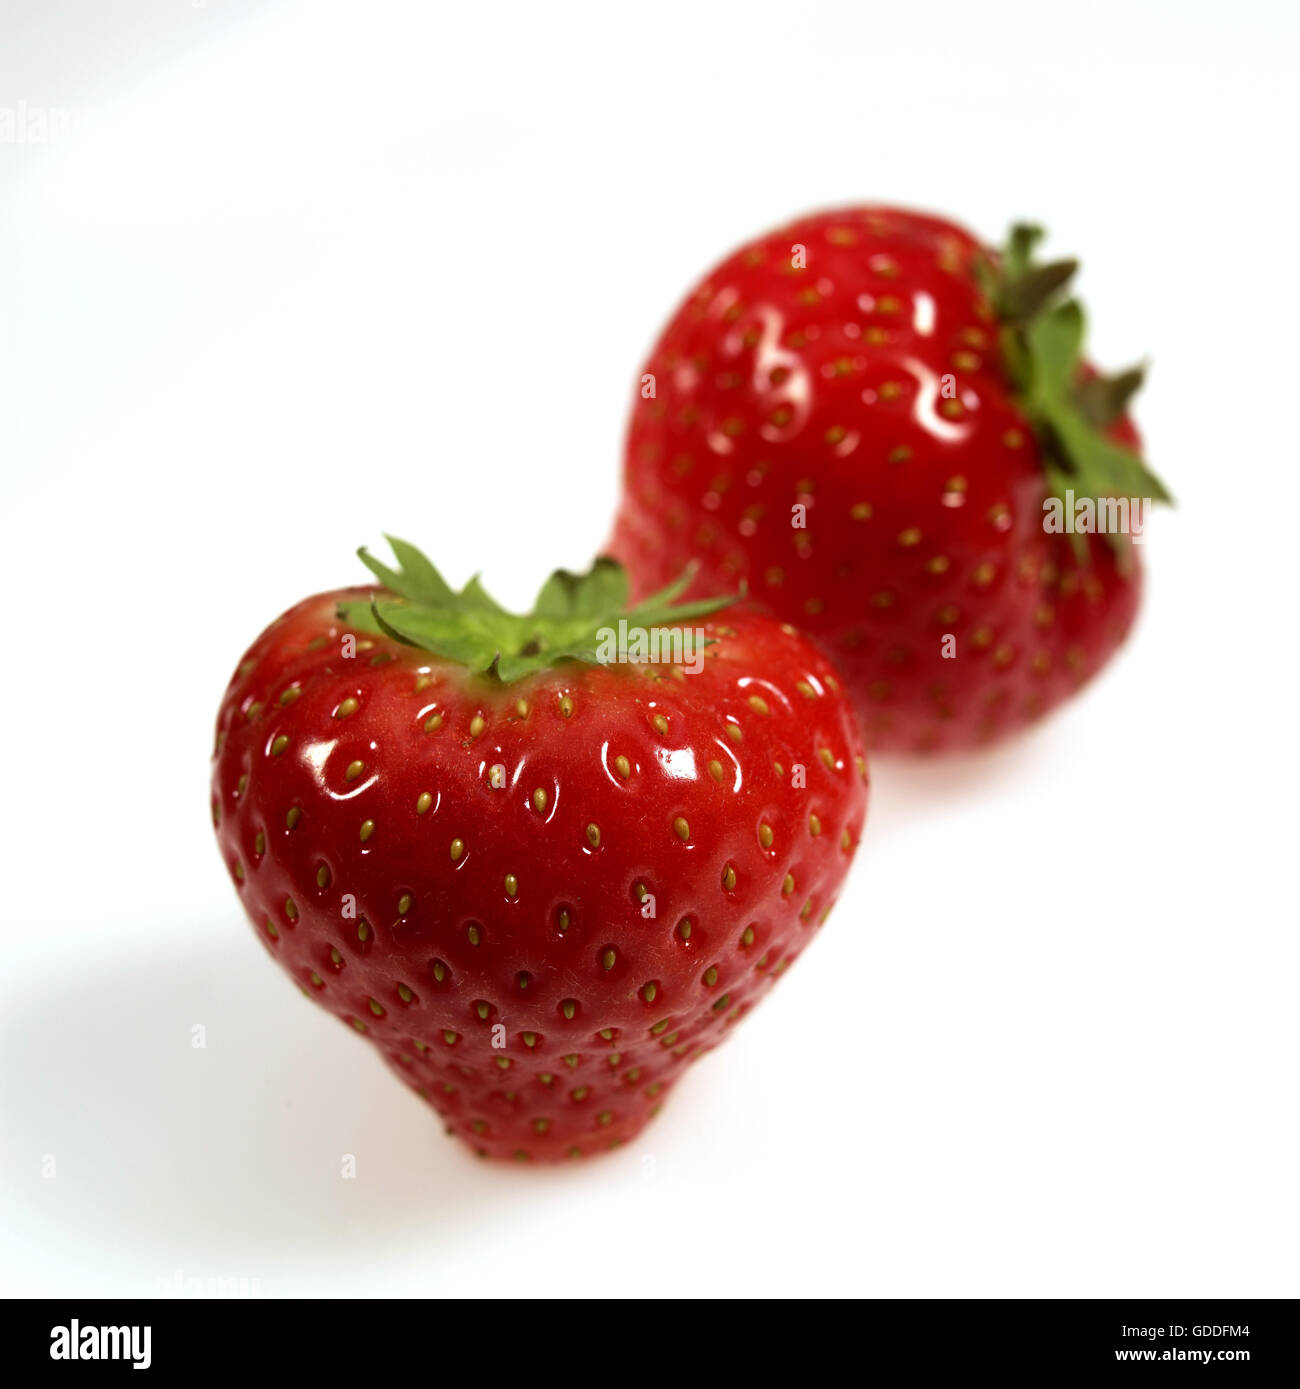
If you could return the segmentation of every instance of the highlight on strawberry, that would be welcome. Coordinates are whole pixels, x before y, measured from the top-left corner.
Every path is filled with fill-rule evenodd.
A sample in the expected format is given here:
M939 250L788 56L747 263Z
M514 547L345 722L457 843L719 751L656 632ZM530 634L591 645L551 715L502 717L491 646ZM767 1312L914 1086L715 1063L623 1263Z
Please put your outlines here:
M621 567L602 559L586 574L554 573L527 615L505 612L475 579L455 592L418 549L391 539L396 569L360 552L378 584L310 596L267 627L242 658L221 703L212 771L212 813L223 859L262 944L307 995L374 1045L405 1084L437 1110L449 1131L483 1156L521 1161L567 1160L606 1151L633 1137L660 1107L685 1068L719 1043L799 955L827 918L860 841L867 802L867 771L852 705L827 657L791 627L722 598L679 601L689 575L632 607ZM698 658L676 659L671 631L699 625ZM661 644L643 660L635 634L654 631Z
M887 751L916 752L974 747L1022 728L1058 705L1104 666L1131 628L1140 602L1142 545L1149 506L1170 496L1145 463L1128 408L1143 372L1104 376L1084 356L1084 312L1067 291L1076 263L1038 260L1039 229L1020 225L1000 252L945 219L884 207L856 206L802 218L745 246L712 270L672 317L645 365L627 436L622 499L608 550L629 566L635 592L648 592L697 559L700 591L747 582L755 601L812 635L843 671L870 746Z

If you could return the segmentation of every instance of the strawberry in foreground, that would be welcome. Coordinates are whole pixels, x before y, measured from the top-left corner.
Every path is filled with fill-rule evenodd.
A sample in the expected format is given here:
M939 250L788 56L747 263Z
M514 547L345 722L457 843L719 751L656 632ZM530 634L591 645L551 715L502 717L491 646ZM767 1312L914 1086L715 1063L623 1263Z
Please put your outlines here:
M606 1150L638 1133L687 1064L715 1046L798 955L828 914L861 837L867 781L853 710L826 658L794 631L752 611L715 615L726 599L674 605L682 582L628 613L625 575L608 560L585 575L554 574L528 617L504 613L474 581L455 594L418 550L393 539L397 572L360 552L384 588L343 590L305 599L255 641L229 686L218 719L211 802L222 854L261 940L307 994L374 1043L393 1067L479 1155L526 1160L567 1159ZM660 662L613 662L606 632L625 617L634 656L638 630L677 628L679 651L659 647ZM680 634L698 629L709 645L682 651Z
M844 673L871 747L907 751L972 746L1022 727L1059 703L1104 664L1132 625L1141 593L1138 556L1129 534L1059 533L1067 514L1087 525L1086 498L1169 499L1140 458L1138 437L1125 411L1141 372L1104 379L1082 358L1083 316L1077 302L1063 298L1073 262L1036 263L1037 229L1017 227L1004 253L991 253L963 229L935 218L886 208L856 207L808 217L751 243L715 269L672 319L646 365L627 440L624 495L609 550L630 568L635 592L649 591L697 557L702 590L747 582L753 598L818 640Z

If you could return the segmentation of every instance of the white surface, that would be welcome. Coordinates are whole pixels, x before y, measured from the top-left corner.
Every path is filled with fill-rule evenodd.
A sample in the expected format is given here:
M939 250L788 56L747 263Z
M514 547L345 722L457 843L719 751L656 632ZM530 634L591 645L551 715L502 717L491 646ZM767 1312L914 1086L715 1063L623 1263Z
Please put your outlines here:
M7 0L0 49L0 108L76 109L82 128L62 140L0 146L0 445L7 608L0 1001L2 1291L151 1293L163 1279L255 1279L262 1294L1298 1295L1295 550L1294 5L1211 5L865 5L508 7ZM864 856L828 931L761 1011L687 1081L641 1142L574 1173L499 1171L465 1156L370 1054L262 960L212 846L205 789L212 718L233 662L263 623L297 597L362 575L350 552L388 528L427 544L456 580L479 567L505 599L522 602L552 563L581 564L603 540L615 499L622 419L639 359L670 308L707 264L750 233L817 204L869 198L944 210L996 238L1014 216L1044 219L1057 250L1081 253L1096 356L1113 367L1149 353L1156 366L1139 412L1153 459L1182 502L1153 529L1148 600L1136 637L1102 682L1042 729L1001 753L956 764L878 765Z

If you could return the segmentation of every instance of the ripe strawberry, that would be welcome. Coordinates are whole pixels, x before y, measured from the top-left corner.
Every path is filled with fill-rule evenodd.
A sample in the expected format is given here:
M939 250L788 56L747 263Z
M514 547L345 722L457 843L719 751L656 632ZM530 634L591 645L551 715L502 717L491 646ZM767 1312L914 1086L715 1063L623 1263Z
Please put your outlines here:
M1124 411L1141 373L1103 379L1082 360L1083 318L1077 302L1061 300L1073 263L1035 264L1036 228L1016 228L1003 255L988 253L968 232L935 218L883 208L857 207L805 218L751 243L717 267L677 312L650 355L627 440L624 495L609 548L632 572L634 592L647 591L697 557L703 589L747 582L755 599L817 639L843 670L872 747L906 751L967 746L1016 729L1052 708L1103 665L1134 621L1141 586L1137 555L1129 537L1047 533L1046 496L1169 498L1140 460L1137 436Z
M726 599L672 606L684 582L626 613L626 579L617 565L601 560L588 575L554 574L528 617L504 613L475 581L453 594L423 554L394 539L397 573L361 552L385 589L346 589L306 599L266 629L241 662L220 708L211 801L222 853L264 945L312 998L370 1039L403 1079L443 1115L448 1128L485 1156L548 1160L601 1152L637 1134L687 1064L715 1046L799 954L829 911L861 837L867 782L853 711L827 660L794 630L748 610L710 617ZM708 644L695 662L612 663L597 638L621 613L634 630L700 620Z

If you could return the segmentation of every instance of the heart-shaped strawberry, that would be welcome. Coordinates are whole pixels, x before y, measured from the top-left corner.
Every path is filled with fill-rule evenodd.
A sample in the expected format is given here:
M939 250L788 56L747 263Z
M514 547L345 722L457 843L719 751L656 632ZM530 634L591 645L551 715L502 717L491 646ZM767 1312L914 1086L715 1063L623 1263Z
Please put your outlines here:
M603 1151L637 1134L687 1064L718 1044L801 952L828 914L859 842L867 801L865 762L851 706L828 660L791 628L742 607L720 615L724 600L677 604L683 581L629 612L622 569L602 560L586 575L554 574L527 616L505 613L475 581L455 593L417 549L393 540L397 571L361 552L383 588L339 590L304 600L267 628L242 660L220 707L211 804L222 853L260 940L309 996L375 1044L400 1076L480 1155L525 1160L563 1159Z

